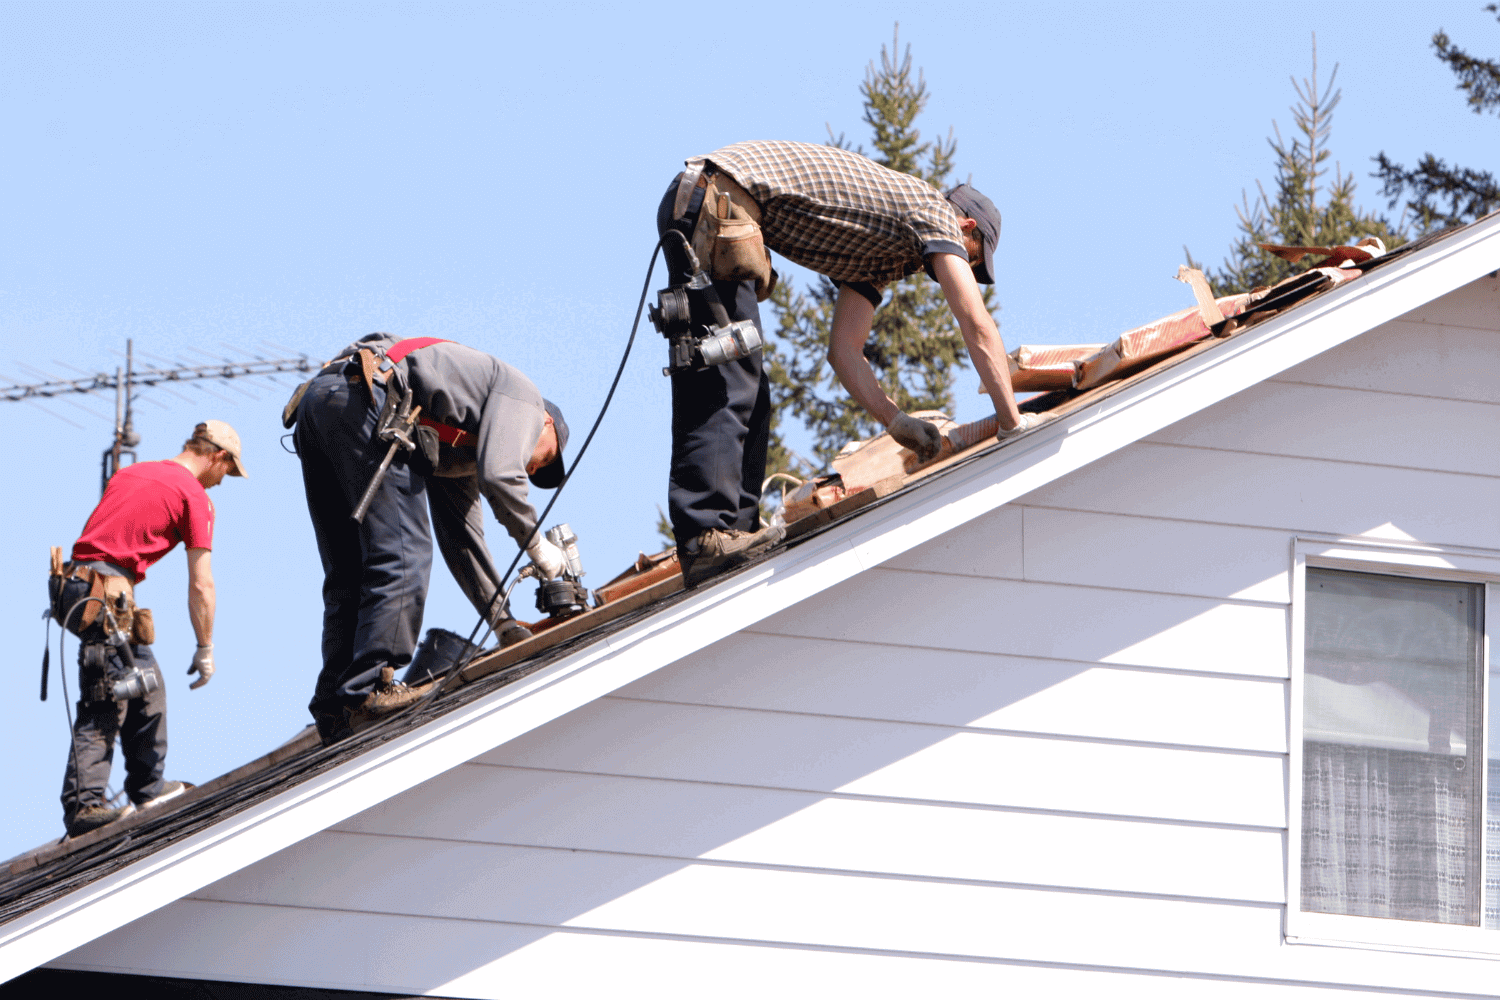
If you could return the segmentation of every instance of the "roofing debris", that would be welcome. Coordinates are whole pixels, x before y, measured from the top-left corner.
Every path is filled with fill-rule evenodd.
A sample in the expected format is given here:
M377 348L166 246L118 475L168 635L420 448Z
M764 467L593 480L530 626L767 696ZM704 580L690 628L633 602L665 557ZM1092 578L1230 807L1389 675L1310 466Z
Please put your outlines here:
M331 747L322 747L312 726L278 749L183 795L170 805L19 855L0 874L0 923L16 917L242 810L553 662L572 650L641 619L682 597L684 586L674 550L640 555L632 566L593 592L594 607L573 617L533 623L534 637L511 647L482 654L451 679L438 696ZM1062 415L1091 404L1179 359L1198 353L1340 283L1356 279L1375 266L1448 235L1451 231L1420 240L1387 254L1377 240L1352 247L1266 247L1293 262L1309 254L1327 256L1326 264L1247 294L1212 298L1202 272L1183 267L1176 276L1191 286L1198 304L1124 333L1112 343L1065 346L1020 346L1008 355L1015 391L1042 393L1019 404L1024 412ZM962 425L938 412L914 414L937 424L945 439L938 457L924 464L885 434L848 445L833 462L833 471L783 492L781 515L787 525L787 539L770 552L770 556L867 506L920 483L944 469L1006 446L1027 435L998 444L995 416Z

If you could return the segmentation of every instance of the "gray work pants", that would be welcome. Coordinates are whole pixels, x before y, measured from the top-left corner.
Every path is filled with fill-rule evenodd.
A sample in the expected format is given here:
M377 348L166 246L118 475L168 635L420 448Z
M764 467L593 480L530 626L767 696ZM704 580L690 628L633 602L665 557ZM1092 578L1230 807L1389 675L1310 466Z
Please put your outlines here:
M106 790L111 770L116 738L121 742L125 759L125 790L131 801L139 805L162 793L167 744L166 698L160 670L148 645L131 645L136 664L143 672L155 672L158 688L141 697L126 701L96 700L91 693L106 674L122 675L125 669L117 651L110 649L111 669L83 667L83 644L80 644L79 686L81 699L77 702L72 739L61 796L65 820L69 824L80 809L106 804Z

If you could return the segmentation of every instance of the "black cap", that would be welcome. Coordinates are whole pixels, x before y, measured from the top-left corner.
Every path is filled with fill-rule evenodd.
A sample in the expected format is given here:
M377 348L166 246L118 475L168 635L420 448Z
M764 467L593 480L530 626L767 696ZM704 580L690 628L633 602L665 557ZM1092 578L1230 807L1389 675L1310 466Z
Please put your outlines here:
M554 460L530 475L529 479L533 486L543 489L556 489L562 482L565 471L563 457L563 450L567 442L569 434L568 428L560 409L552 402L544 399L543 404L548 415L552 417L557 440L557 454Z
M981 240L982 263L973 266L976 281L985 284L994 284L993 253L1001 232L1001 215L990 200L968 184L961 184L946 193L946 197L963 216L975 219Z

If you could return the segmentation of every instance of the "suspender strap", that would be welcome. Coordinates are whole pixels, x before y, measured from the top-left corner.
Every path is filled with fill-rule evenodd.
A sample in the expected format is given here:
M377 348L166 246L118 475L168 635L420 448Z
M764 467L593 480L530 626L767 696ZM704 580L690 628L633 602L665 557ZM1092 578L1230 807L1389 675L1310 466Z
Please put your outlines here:
M373 384L377 379L377 363L374 352L367 348L361 348L358 353L362 377L372 400L373 398Z
M475 446L477 442L476 435L458 428L435 421L425 417L419 417L419 423L435 431L440 442L453 446ZM385 359L393 366L398 364L414 351L437 344L453 342L442 338L425 337L402 339L385 351Z
M404 339L393 344L385 353L386 358L392 366L401 362L404 358L415 350L441 343L452 343L446 339L425 337Z

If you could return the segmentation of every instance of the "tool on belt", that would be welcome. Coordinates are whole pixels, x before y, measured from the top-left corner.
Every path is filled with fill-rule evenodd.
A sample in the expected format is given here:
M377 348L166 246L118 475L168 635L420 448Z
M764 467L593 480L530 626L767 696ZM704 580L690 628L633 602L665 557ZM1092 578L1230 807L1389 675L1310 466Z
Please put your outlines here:
M99 623L104 636L103 641L84 641L80 653L81 666L107 673L111 670L109 647L117 649L127 669L115 679L104 677L80 696L94 701L127 700L142 696L161 687L155 671L143 671L135 663L131 644L150 645L155 641L154 622L150 609L138 608L133 601L133 587L128 577L104 573L90 566L64 563L60 546L50 549L48 617L81 638L95 623ZM61 605L64 585L71 579L79 579L87 585L87 592L66 609ZM42 667L41 700L46 700L50 650L50 639Z
M385 405L377 422L375 439L382 442L389 442L389 447L353 513L351 518L357 523L362 522L374 497L385 477L397 451L411 452L418 447L415 430L421 407L413 405L413 392L409 387L402 395L399 405L391 405L397 393L388 389Z
M677 229L667 229L662 243L672 274L687 275L686 281L658 291L658 305L648 306L648 316L655 327L669 342L669 365L662 370L668 376L687 371L700 370L742 359L762 349L763 338L752 320L731 321L709 275L702 269L699 259L687 237Z

